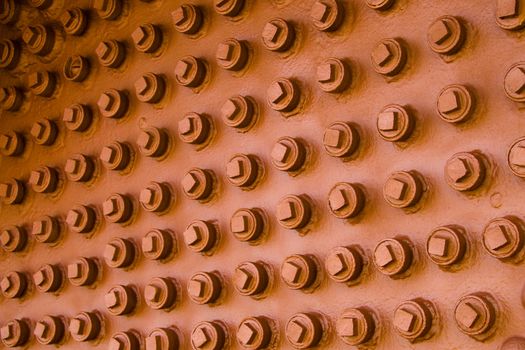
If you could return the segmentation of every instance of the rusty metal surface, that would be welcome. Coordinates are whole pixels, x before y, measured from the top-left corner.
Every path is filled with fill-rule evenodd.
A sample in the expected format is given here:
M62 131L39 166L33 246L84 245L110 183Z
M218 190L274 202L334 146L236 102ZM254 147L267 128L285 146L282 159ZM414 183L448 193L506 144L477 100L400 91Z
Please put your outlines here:
M521 349L525 347L523 276L525 225L522 211L525 173L523 104L523 1L517 0L462 2L412 1L167 1L2 1L0 15L2 45L0 80L2 106L0 127L1 173L1 296L0 335L4 345L43 349L56 342L61 348L160 349L180 349L303 348L342 349L354 346L377 349ZM74 26L65 11L77 7L83 10L88 26ZM158 327L171 327L171 348L149 332ZM100 333L85 334L87 316L100 318ZM83 275L71 264L81 258L92 273ZM150 285L153 279L168 292L163 300ZM156 37L142 38L137 26L153 24L143 29ZM221 6L242 3L228 15ZM5 15L15 7L15 18Z

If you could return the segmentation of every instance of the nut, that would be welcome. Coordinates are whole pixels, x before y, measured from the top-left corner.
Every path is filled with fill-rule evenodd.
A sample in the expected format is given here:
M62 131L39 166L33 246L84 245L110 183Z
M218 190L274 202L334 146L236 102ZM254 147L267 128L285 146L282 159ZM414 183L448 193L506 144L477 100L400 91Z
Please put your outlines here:
M335 185L329 192L328 199L329 208L334 216L341 219L347 219L356 217L361 213L365 205L366 199L365 194L360 184L340 182Z
M104 258L106 263L109 267L116 268L127 268L131 266L134 262L137 256L137 249L135 245L131 239L123 238L115 238L108 243L105 247L104 252Z
M407 58L407 51L403 42L400 39L390 38L388 39L384 39L378 43L372 51L371 58L374 70L378 73L388 77L391 77L399 74L406 64Z
M188 282L187 287L188 294L191 300L197 304L210 304L216 302L221 294L222 288L222 284L221 280L219 276L216 272L199 272L191 276Z
M399 238L394 238L390 239L385 239L377 244L374 250L374 263L377 269L382 273L394 279L405 277L409 272L409 270L413 262L413 250L412 245L408 240Z
M262 34L262 40L265 47L269 50L279 52L283 52L289 50L293 45L295 41L296 35L294 26L290 23L281 18L274 18L265 24Z
M137 295L133 287L129 285L118 285L111 288L104 296L104 302L107 309L111 314L117 316L126 315L132 313L135 309L137 302Z

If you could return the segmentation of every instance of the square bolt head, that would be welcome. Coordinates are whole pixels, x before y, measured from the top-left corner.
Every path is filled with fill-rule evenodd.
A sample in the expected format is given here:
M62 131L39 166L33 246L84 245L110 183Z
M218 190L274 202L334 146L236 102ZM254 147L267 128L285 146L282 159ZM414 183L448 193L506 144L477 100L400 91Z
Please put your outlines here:
M109 163L113 162L115 159L116 154L115 150L111 147L109 146L105 146L102 150L99 158L104 162Z
M71 226L73 227L77 227L80 225L82 217L81 213L75 210L70 210L67 215L66 219L66 223Z
M197 176L194 174L190 172L185 175L181 183L183 188L186 192L191 193L197 188L199 184L199 180Z
M288 261L282 266L281 273L282 277L287 281L294 283L297 283L301 277L302 269L301 267L293 263Z
M237 105L233 100L229 99L222 105L221 110L221 115L225 118L229 119L230 120L234 118L239 111L239 107Z
M1 328L0 329L0 335L3 340L7 340L11 339L14 335L14 328L12 323L9 323Z
M524 167L525 167L525 147L517 146L518 147L514 147L510 155L510 160L512 164L517 166Z
M510 71L509 72L506 77L505 82L506 86L512 91L518 94L523 92L523 91L525 87L525 71L520 67L516 67Z
M243 162L239 160L234 160L226 164L226 173L229 178L236 178L240 177L244 175L244 169Z
M237 333L237 337L243 345L244 344L249 345L253 343L255 340L257 335L257 331L251 324L244 322L240 327Z
M104 201L102 206L103 212L104 215L108 216L114 214L118 211L118 203L116 198L110 198L105 201Z
M104 295L104 299L105 305L107 308L112 308L118 306L120 302L120 299L118 293L115 291L110 291Z
M461 158L455 158L447 163L446 170L448 176L456 182L459 182L471 174L471 171L467 161Z
M202 348L211 340L205 328L200 327L194 331L191 337L192 343L198 348Z
M186 135L190 133L194 130L194 118L187 116L189 117L185 117L178 122L178 128L179 132L183 135Z
M321 65L317 68L317 80L320 82L330 82L335 80L336 66L330 63L326 63Z
M489 226L487 230L485 231L484 235L484 239L488 247L493 250L497 250L504 247L510 243L508 235L505 226L501 225L495 226Z
M479 317L478 311L469 303L461 303L456 310L456 320L467 328L472 328L475 324Z
M275 161L280 162L285 162L288 157L290 153L290 150L288 146L282 143L278 142L274 146L271 152L271 156Z
M344 190L336 190L338 191L333 191L330 195L329 199L329 203L330 207L334 210L339 210L345 207L348 203Z
M330 12L330 7L323 3L319 1L317 1L312 7L310 14L311 18L317 21L322 22L326 21Z
M393 131L397 129L397 113L394 111L388 111L380 114L379 113L378 120L378 128L383 131Z
M181 6L171 13L172 17L173 20L176 25L181 25L186 21L188 16L186 8L183 6Z
M108 347L109 350L124 350L125 348L125 346L123 342L119 339L113 337L110 340Z
M231 218L230 227L233 233L241 233L246 232L247 228L247 217L243 215L238 215Z
M394 320L395 326L399 329L406 332L410 332L412 331L416 321L416 316L410 312L404 309L398 309L395 313Z
M497 16L502 19L507 18L516 17L518 14L518 3L520 3L516 0L498 0L497 5Z
M280 27L271 22L267 22L263 29L262 36L267 40L273 43L277 42L282 30L281 29Z
M382 245L378 246L374 253L374 259L377 265L381 267L385 267L395 261L395 257L392 251L392 249L391 245L387 244L380 244Z
M135 44L139 45L143 43L144 43L148 36L148 34L144 26L139 26L132 32L131 37Z
M345 260L344 256L341 254L332 254L327 258L326 262L326 266L329 273L334 276L339 274L347 270L348 267Z
M141 147L147 149L151 146L153 139L151 134L146 131L142 131L139 136L137 140L137 144Z
M40 171L32 171L30 175L29 182L32 185L41 185L44 179L43 173Z
M104 253L104 258L109 261L115 261L118 257L120 252L118 247L112 244L108 244L105 246Z
M32 234L35 235L41 235L45 233L46 227L46 221L40 220L36 220L38 221L33 222L32 229Z
M79 160L75 159L69 159L66 161L65 168L65 172L69 174L76 174L79 168L80 162Z
M386 65L393 55L388 46L384 43L380 43L380 44L376 46L372 52L372 57L375 62L380 66L382 66Z
M191 65L187 62L183 60L179 60L176 65L175 70L175 74L180 77L187 78L188 75L191 69Z
M27 26L24 30L22 34L22 38L25 43L30 46L34 45L37 41L40 35L36 27L31 26Z
M343 131L336 129L330 128L325 131L323 141L324 144L331 147L340 147L342 143L344 134Z
M293 202L286 201L279 203L279 204L277 208L277 219L283 221L293 219L296 215L296 211L295 206Z
M95 51L97 55L100 59L105 59L109 56L111 52L111 48L107 42L101 41L103 42L100 42Z
M67 107L64 109L63 120L63 121L68 122L75 122L77 118L77 110L74 108Z
M161 350L162 348L162 340L161 336L157 335L152 335L145 338L145 349L148 350Z
M253 278L250 272L246 270L241 268L237 268L235 271L235 281L236 285L242 289L247 289L250 285L253 280Z
M37 323L34 330L34 335L41 338L45 337L48 330L48 327L46 323L42 322L37 322Z
M45 126L41 122L37 122L32 125L30 133L34 138L41 138L45 130Z
M358 335L358 329L359 323L357 319L352 317L347 317L339 321L338 326L338 330L341 336L346 337L353 337Z
M286 90L284 85L279 81L276 81L271 84L267 90L267 94L270 101L274 103L278 103L280 101L284 98L286 94Z
M4 246L8 245L11 241L13 237L12 236L11 232L7 231L9 230L4 230L0 235L0 243Z
M155 193L152 189L148 188L144 188L140 193L139 198L140 202L151 205L154 203L155 197Z
M460 98L457 92L452 90L448 90L443 93L439 98L438 103L438 108L440 112L447 114L447 113L451 113L459 109L460 107Z
M5 149L7 149L9 146L11 142L11 136L4 134L2 135L0 135L0 148Z
M34 88L38 86L42 83L42 73L40 72L32 72L28 77L28 85L30 88Z
M216 54L216 58L222 60L230 60L232 56L233 50L233 46L227 43L220 43L217 48Z
M201 239L201 235L197 227L193 226L192 226L185 230L183 234L186 244L191 245L198 243Z
M145 95L148 90L150 86L150 84L145 76L143 76L138 79L138 80L135 81L134 86L137 94L141 95Z
M193 279L188 282L188 288L187 286L188 292L189 294L194 297L198 297L200 298L204 296L206 287L205 282L198 280Z
M46 275L43 270L40 270L33 274L33 278L35 285L40 286L45 283L46 279L47 279Z
M449 243L447 239L442 237L432 237L429 242L428 249L429 254L436 256L443 257L447 256L448 244Z
M5 198L9 197L11 195L12 187L9 183L0 183L0 197Z
M391 179L388 179L385 185L385 195L389 197L394 199L401 200L403 199L406 193L408 185L402 181L398 180L394 178L389 178Z
M160 293L161 291L157 286L153 285L147 285L145 288L144 293L145 299L149 301L153 301L154 302L159 301Z
M451 33L451 32L446 22L442 20L441 20L434 22L429 29L429 30L428 34L431 41L437 44L441 44L442 43L450 37Z
M7 292L12 288L12 284L11 281L8 276L5 276L0 282L0 287L3 293Z
M70 333L74 334L79 335L83 334L85 326L85 322L81 319L77 318L72 318L69 324L68 330L69 328Z
M102 93L97 102L98 107L102 110L108 111L111 110L112 107L114 103L114 99L113 98L110 94L104 93Z
M288 324L286 328L286 332L290 339L298 343L302 342L305 336L307 331L306 327L299 322L297 321L292 321L292 322Z
M79 263L72 263L67 266L67 277L72 279L81 277L82 267L83 266Z
M148 253L155 252L158 246L157 237L149 235L146 236L142 238L142 249L143 251Z

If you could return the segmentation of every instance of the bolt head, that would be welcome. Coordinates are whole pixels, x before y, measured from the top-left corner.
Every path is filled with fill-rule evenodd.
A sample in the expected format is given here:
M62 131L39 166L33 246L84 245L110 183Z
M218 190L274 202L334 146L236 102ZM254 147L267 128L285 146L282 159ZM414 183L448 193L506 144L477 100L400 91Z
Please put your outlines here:
M194 245L200 241L202 239L200 231L197 226L196 228L195 226L191 226L183 233L184 239L187 245Z
M145 344L146 342L145 346L146 350L161 350L162 348L162 337L159 335L153 335L146 337Z
M32 229L32 233L35 235L41 235L45 233L46 227L47 226L45 221L41 220L38 220L33 223Z
M223 106L222 105L221 112L222 116L229 120L233 120L240 110L239 106L231 99L228 99Z
M525 70L521 67L517 66L519 67L515 67L510 71L508 73L505 80L506 85L510 91L514 92L514 93L518 94L522 93L525 87Z
M140 45L144 43L148 37L148 33L145 26L139 26L132 32L131 36L135 44Z
M497 5L497 16L502 19L516 17L518 14L518 3L520 3L516 0L498 0Z
M263 29L262 35L264 39L270 42L275 43L277 42L282 31L280 27L275 24L271 22L268 22Z
M12 283L9 277L10 276L5 276L0 282L0 287L2 291L4 293L9 291L12 287Z
M377 248L374 253L374 259L377 265L381 267L385 267L392 263L396 260L392 248L389 244L382 244L377 247Z
M144 252L148 253L152 253L156 251L157 249L158 244L157 237L150 235L146 235L142 240L142 248Z
M393 57L393 55L388 45L384 43L380 43L380 44L376 46L372 52L372 57L375 62L380 66L383 66L387 64L389 60Z
M267 91L268 99L274 103L277 103L283 99L286 95L286 89L283 83L279 81L276 81L271 84Z
M200 327L194 331L191 338L192 340L193 345L200 349L200 348L204 348L204 347L211 339L208 333L204 327Z
M3 246L7 246L11 242L13 238L11 232L7 230L4 230L0 235L0 242Z
M79 263L72 263L67 266L67 277L72 279L81 277L82 273L82 265Z
M274 145L274 146L271 152L271 157L277 162L285 162L287 159L291 152L290 148L285 144L279 142Z
M478 312L472 304L468 303L461 303L456 310L456 320L467 328L474 328L476 322L480 317Z
M188 287L187 287L189 295L190 295L194 297L199 298L203 297L205 292L206 286L205 282L200 280L193 279L188 282Z
M186 78L190 72L192 67L192 65L188 62L184 60L179 60L176 65L175 70L175 72L176 76L184 78Z
M151 134L150 133L146 131L142 131L140 134L138 139L137 140L137 144L141 147L148 149L150 148L153 142L153 138Z
M120 298L119 294L115 291L111 291L107 293L106 293L104 297L104 301L107 308L112 308L117 307L120 303Z
M40 122L37 122L33 124L30 132L32 136L38 139L42 137L45 131L45 126L44 124Z
M181 6L172 12L172 16L173 20L176 25L181 25L185 23L188 19L188 15L186 7L182 6Z
M108 346L109 350L123 350L125 349L125 345L122 340L114 337L112 338L111 338Z
M37 323L34 330L34 335L37 337L41 338L45 337L48 330L48 326L46 323L42 322L37 322Z
M229 178L236 178L240 177L244 175L244 165L242 161L240 160L235 160L234 158L234 160L228 163L227 164L226 169L226 173Z
M461 107L460 102L461 102L460 97L456 91L450 90L446 90L439 98L438 103L438 107L439 111L446 114L451 113L458 110Z
M238 288L242 290L248 289L253 280L253 276L252 275L248 270L241 268L237 268L235 271L235 281Z
M230 227L233 233L241 233L246 232L248 223L248 219L246 216L242 215L238 215L231 218Z
M40 270L33 274L33 278L35 285L40 286L44 284L46 282L47 278L46 274L44 270Z
M398 123L397 113L394 111L388 111L380 114L379 113L378 120L378 128L383 131L393 131L397 129L397 121Z
M154 204L155 200L155 191L149 188L144 188L140 193L139 198L140 202L151 205Z
M404 182L394 178L389 178L391 179L388 179L385 185L385 195L389 197L394 199L401 200L405 197L406 192L408 188L407 184Z
M69 159L66 161L65 168L65 172L69 174L75 174L78 172L80 164L80 161L76 159Z
M28 78L28 84L30 88L35 88L42 84L42 80L43 76L41 72L34 72L30 74Z
M354 337L358 335L358 321L356 318L350 317L349 318L345 318L341 319L338 323L338 330L339 334L343 337Z
M310 15L312 19L321 22L325 22L328 17L330 13L330 7L324 3L317 1L313 6Z
M254 326L247 322L243 322L245 323L242 323L237 333L237 337L240 342L245 345L249 345L253 344L257 336L257 330Z
M510 160L512 164L517 166L524 167L525 167L525 147L518 145L512 149L512 151L510 155Z
M64 109L63 120L66 122L71 122L71 123L76 121L78 114L77 109L68 107Z
M296 210L295 205L293 202L289 201L280 202L277 208L277 216L278 220L283 221L290 220L296 217Z
M120 250L118 246L111 244L107 244L104 250L104 257L109 261L115 261L118 259L120 252Z
M447 175L456 182L460 182L471 174L471 171L468 163L465 159L459 158L455 158L447 163L447 169L446 167Z
M334 210L340 210L344 208L348 205L348 201L346 197L346 194L344 190L338 190L330 193L329 202L330 207Z
M32 171L30 175L29 182L31 185L35 185L39 186L42 185L44 179L44 175L41 171L35 170L37 171Z
M27 26L24 30L22 34L22 38L25 43L30 46L34 45L38 39L39 35L39 33L36 27L31 26Z
M158 302L160 299L161 289L154 285L147 285L144 291L145 299L151 302Z
M105 201L104 201L102 206L103 208L103 213L105 216L109 216L114 214L118 212L118 202L116 198L110 198Z
M437 44L440 44L447 40L451 35L452 34L449 27L448 28L447 22L443 20L439 20L434 23L433 24L429 29L429 37L431 41Z
M12 323L8 323L7 325L3 326L0 330L0 335L3 340L7 340L11 339L14 335L14 327Z
M111 53L111 49L110 45L106 42L102 41L104 42L100 42L95 51L97 55L100 59L104 59L108 58Z
M281 270L281 274L283 278L287 281L291 283L297 283L299 280L301 276L302 272L302 268L298 265L292 262L289 261L284 263Z
M199 185L200 182L198 177L194 174L190 172L185 175L185 176L182 181L182 186L184 190L188 193L192 193L196 190Z
M77 335L81 335L84 333L85 325L85 321L79 318L74 318L70 321L69 325L68 330L69 328L70 333Z
M221 60L225 60L226 61L231 59L232 57L233 51L233 47L231 44L227 43L220 43L217 48L216 54L216 58Z
M113 96L107 93L103 93L99 98L97 102L97 104L101 110L108 111L112 108L115 101L114 100Z
M437 237L431 237L433 238L429 241L428 250L429 254L436 256L442 257L446 257L448 250L449 241L445 238Z
M306 326L305 326L301 323L298 321L293 321L287 325L287 329L286 330L289 337L292 340L296 343L301 343L305 337L307 330Z
M396 311L394 317L394 323L397 328L405 332L412 332L416 322L417 316L413 314L407 310L402 308L397 310Z
M100 156L100 159L104 162L108 163L112 163L115 160L116 156L116 151L112 148L114 147L106 146L102 149Z
M326 263L326 267L330 275L336 276L346 271L348 267L344 257L342 254L333 254L328 257Z
M334 147L335 148L340 147L343 141L344 133L342 130L330 128L325 131L323 139L324 144L330 147Z
M484 240L488 247L493 250L497 250L502 248L506 246L510 243L509 236L507 232L506 227L502 225L493 225L488 227L488 228L484 233Z
M82 214L78 211L74 210L70 210L67 215L66 219L66 223L71 226L74 227L78 227L80 224L82 218Z
M147 76L143 76L136 81L135 80L134 86L137 93L137 94L141 95L145 95L148 91L151 85L151 84Z
M194 124L195 124L194 118L190 117L192 116L187 116L179 121L178 123L178 127L179 131L182 135L187 135L193 132L195 128Z

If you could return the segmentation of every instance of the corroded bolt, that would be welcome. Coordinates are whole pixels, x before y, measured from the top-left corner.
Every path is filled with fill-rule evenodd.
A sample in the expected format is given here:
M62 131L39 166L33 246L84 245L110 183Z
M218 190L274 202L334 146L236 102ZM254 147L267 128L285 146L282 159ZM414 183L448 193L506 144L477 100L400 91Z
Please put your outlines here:
M199 220L191 222L183 233L184 240L187 246L194 251L202 253L207 253L211 252L215 245L218 241L218 231L216 227L211 222Z
M88 76L90 72L90 64L89 60L85 57L79 55L75 55L68 58L65 63L63 69L63 74L66 79L70 81L77 82L81 82L85 80Z
M406 208L414 206L419 202L422 197L423 193L426 189L426 185L421 175L415 171L398 171L390 175L383 187L383 196L386 202L393 207L398 208Z
M175 67L175 79L179 85L191 88L196 88L200 86L205 82L208 71L205 61L203 59L192 56L185 56L178 61Z
M79 342L84 342L96 339L100 336L102 329L102 319L100 315L96 312L82 312L71 319L69 324L68 329L73 339Z
M147 127L142 129L139 136L137 140L137 144L141 153L146 156L159 159L166 155L169 150L170 141L170 137L165 129L158 128L154 127Z
M337 282L352 284L358 283L363 271L365 263L363 257L364 255L359 247L355 246L351 246L347 247L336 247L331 250L325 259L325 267L329 277L333 280Z
M499 312L498 311L496 302L492 296L487 293L481 292L463 296L457 303L454 311L455 321L461 332L481 341L491 336L496 329L496 325Z
M0 135L0 152L3 154L1 155L13 157L20 156L24 152L25 148L25 138L19 132L10 131L10 132Z
M301 99L301 94L300 89L298 83L294 80L282 78L275 81L268 87L267 92L267 101L271 108L277 111L282 112L292 112L299 106Z
M153 24L147 23L148 24L141 25L134 30L131 35L136 49L141 52L148 53L152 53L158 50L162 43L162 32L159 26Z
M223 122L228 126L235 128L241 132L247 131L257 122L258 106L254 99L248 96L237 95L227 100L222 106L220 110Z
M126 56L125 48L123 43L119 41L115 40L109 40L100 42L95 51L98 57L99 61L103 66L111 68L117 68L121 66Z
M38 193L50 193L54 192L58 189L59 179L59 173L57 169L50 167L44 166L40 168L31 172L28 182L32 187L33 190Z
M375 246L373 258L376 268L382 273L392 278L403 278L408 273L413 261L413 249L411 244L407 239L401 238L384 239Z
M69 210L66 218L66 222L71 230L74 232L85 234L88 234L93 232L96 226L97 220L97 213L93 207L84 205L76 205L70 210Z
M28 289L28 280L27 275L21 272L17 271L12 271L5 274L3 278L0 281L0 288L4 297L12 299L15 298L19 298L23 297Z
M401 336L411 341L413 341L424 338L428 338L433 334L429 334L432 327L437 322L435 306L431 302L423 299L413 299L415 300L406 301L400 304L396 309L394 313L394 328Z
M0 329L0 337L2 341L5 346L10 348L17 347L25 345L28 341L30 336L30 326L25 319L13 319L5 323Z
M520 2L517 0L498 0L497 3L496 18L496 22L502 29L509 30L517 30L522 28L525 24L525 13L522 7Z
M60 343L63 339L65 334L65 325L62 316L55 316L47 315L41 320L37 322L35 327L33 333L38 342L45 345L56 344Z
M245 67L248 62L249 56L249 47L247 41L241 41L232 38L220 43L217 47L216 54L216 58L217 62L222 68L233 71L237 71L241 70Z
M250 317L241 321L237 329L236 337L239 344L244 348L254 350L263 349L267 347L273 338L272 323L268 318L260 316L261 317Z
M330 191L328 195L328 203L332 214L338 218L344 219L353 218L359 215L362 211L365 205L366 197L361 185L342 182L336 184Z
M317 80L321 89L326 92L333 93L340 93L347 89L351 85L352 79L350 64L344 60L333 58L327 58L317 68L316 74Z
M112 335L108 345L108 350L141 350L141 345L140 334L133 330L127 330L129 331L118 332Z
M208 115L204 114L200 114L192 112L185 115L178 123L178 130L180 139L184 142L189 144L198 145L202 147L209 143L213 134L213 123L211 119Z
M490 255L503 261L518 261L521 259L520 254L523 251L525 243L525 233L524 229L525 225L523 221L517 217L513 216L508 216L492 219L485 227L482 234L484 248Z
M197 6L190 4L183 4L171 13L175 28L178 32L186 34L195 34L199 31L203 24L204 18L201 8Z
M282 198L278 203L276 215L280 225L288 229L294 229L299 230L304 228L309 224L312 217L313 208L310 201L306 195L289 195Z
M13 69L16 67L19 61L21 52L19 45L16 41L8 39L0 40L0 68Z
M217 13L229 17L234 17L238 16L243 9L245 5L245 0L214 0L214 8Z
M18 88L14 86L10 86L6 87L0 87L0 106L3 110L8 111L16 112L21 108L24 98L22 91Z
M142 206L145 210L161 214L166 212L169 208L171 204L174 199L173 193L170 187L167 183L151 182L148 186L141 191L139 196L139 200Z
M475 98L472 88L465 86L456 84L445 86L445 88L439 94L437 102L437 110L440 117L445 121L451 123L461 123L466 121L473 116L475 108Z
M197 324L193 329L191 333L191 345L193 349L198 350L217 350L222 349L226 341L227 335L227 328L223 324L218 321L205 321Z
M99 157L106 168L110 170L118 171L122 171L127 169L132 163L133 155L133 151L131 147L128 143L116 141L109 145L104 147L101 152Z
M258 297L265 293L269 286L269 277L270 275L269 268L265 263L258 261L254 262L246 262L242 263L236 267L233 279L236 290L242 295Z
M46 264L40 268L37 272L33 274L33 280L37 289L41 292L51 293L56 292L60 289L62 285L64 280L62 271L60 266L56 265Z
M514 141L510 147L507 153L507 163L510 169L513 173L515 175L522 178L525 178L525 138L521 138Z
M144 296L146 303L150 308L155 309L163 309L168 310L174 307L177 299L177 286L175 280L168 278L155 277L149 281L144 290Z
M165 260L171 257L174 253L177 247L173 235L170 231L164 230L155 229L149 231L142 239L141 244L143 253L146 258L154 260Z
M445 166L445 178L449 186L458 191L470 191L480 187L485 179L485 176L487 172L487 168L486 164L488 163L485 156L481 153L477 151L473 151L471 152L463 152L455 154L448 160Z
M106 245L104 249L104 258L107 265L113 268L127 268L132 266L137 256L137 249L135 245L131 239L123 238L115 238Z
M114 20L118 18L121 14L123 9L123 0L94 0L93 7L96 11L100 18L107 20Z
M129 285L117 285L109 290L104 296L104 302L107 309L111 314L116 316L125 315L132 313L135 309L137 302L137 294L133 286Z
M67 129L74 131L82 132L87 131L92 124L93 116L92 110L89 106L82 104L74 104L70 106L65 108L63 113L63 117L62 119Z
M181 341L179 335L178 331L174 328L156 328L150 331L148 335L145 340L145 350L157 350L178 349Z
M166 83L164 77L161 75L149 72L140 77L134 84L136 95L139 101L149 103L155 103L159 102L164 97L166 88Z
M57 217L47 216L43 216L42 218L33 222L32 229L32 234L38 242L47 243L51 244L55 243L59 240L61 233L61 225Z
M262 34L262 40L265 47L271 51L282 52L289 50L293 45L295 41L296 35L294 26L290 23L281 18L275 18L266 23L263 29Z
M430 26L427 33L427 41L430 47L434 52L445 55L451 55L457 53L461 48L465 42L466 32L465 27L457 17L451 16L442 16L434 21Z
M40 145L47 146L54 144L58 134L58 128L55 122L51 120L43 118L42 120L35 122L31 128L30 132L35 142Z
M389 77L399 74L406 64L407 58L407 52L404 43L398 39L390 38L392 39L384 39L377 44L373 50L371 56L373 67L376 72Z
M319 344L325 333L325 327L323 321L324 317L316 313L299 313L292 316L287 322L285 328L285 336L289 343L296 349L305 349L314 347Z
M120 194L113 194L104 201L102 205L103 213L107 220L114 223L127 223L132 218L133 210L133 203L129 196L124 195Z
M6 252L19 252L24 250L27 244L28 239L26 230L20 226L11 225L2 229L0 236L0 244Z
M260 160L257 156L249 154L235 154L226 165L226 175L231 184L246 189L253 189L258 183L262 174L263 168L262 162Z
M31 73L28 77L28 85L32 93L39 96L48 97L52 96L56 88L57 82L57 78L55 74L51 72L47 71L38 71Z
M337 30L341 25L345 16L344 15L344 9L341 3L337 0L317 0L313 5L310 12L310 16L312 20L314 25L318 30L327 32L331 32Z
M450 225L436 228L432 231L427 240L426 247L427 254L432 261L438 265L444 268L455 266L461 262L465 256L467 248L467 241L465 237L465 232L463 228L458 226Z
M192 301L198 304L211 304L217 302L221 294L222 290L222 284L220 276L217 272L213 271L214 272L200 272L196 273L192 276L188 282L187 287L188 295Z
M184 193L188 198L196 200L205 201L211 199L216 183L215 177L213 171L206 169L194 168L189 170L182 180L181 183Z
M60 18L62 24L66 33L70 35L80 36L84 33L87 27L88 21L85 11L83 9L76 7L68 9L64 12Z
M79 286L89 286L93 285L96 281L98 277L100 268L99 269L99 264L96 258L88 258L82 257L67 265L67 276L69 281L72 285Z
M315 257L310 255L301 255L298 254L287 257L282 263L280 272L281 278L289 288L297 290L308 290L316 287L317 281L319 274L319 263Z
M373 9L380 11L384 11L390 9L395 2L395 0L366 0L366 2L367 6Z
M77 154L68 159L67 158L64 168L67 177L70 181L79 182L86 182L90 181L93 177L95 172L96 167L94 159L92 157L82 154Z
M97 102L98 107L100 112L104 117L117 119L121 118L126 115L129 105L129 100L127 92L123 90L109 89L102 93L99 98Z
M23 31L22 35L22 39L25 43L29 50L34 54L42 56L49 54L52 50L55 43L55 33L53 29L49 27L41 25L31 26L31 25L26 27Z
M347 309L338 317L336 325L337 333L345 343L354 346L364 345L373 339L375 333L377 328L377 317L373 311L364 307Z
M230 229L233 234L239 241L256 243L263 233L264 233L266 224L265 215L262 209L256 208L243 208L236 211L232 216L230 220Z
M25 195L25 187L23 182L17 179L13 178L4 183L0 183L0 197L4 203L11 205L19 204L23 202Z
M286 171L291 173L300 171L305 165L308 153L308 149L305 142L301 138L283 137L279 139L274 145L271 152L272 162L276 168L282 171Z

